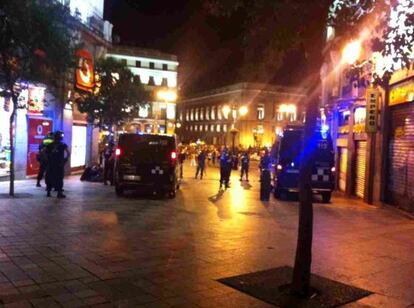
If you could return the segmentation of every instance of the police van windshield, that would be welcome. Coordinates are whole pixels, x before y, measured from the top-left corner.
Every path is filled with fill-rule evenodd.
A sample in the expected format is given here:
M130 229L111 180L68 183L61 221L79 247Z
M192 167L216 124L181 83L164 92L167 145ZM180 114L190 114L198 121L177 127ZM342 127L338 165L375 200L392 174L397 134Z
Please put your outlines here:
M284 135L280 143L279 156L279 163L283 165L293 163L299 163L301 150L302 146L302 134L303 134L302 130L288 130L284 132Z
M132 156L136 161L140 162L144 162L165 161L169 159L171 153L175 148L175 142L173 137L157 135L124 134L120 136L119 143L124 155L131 157Z

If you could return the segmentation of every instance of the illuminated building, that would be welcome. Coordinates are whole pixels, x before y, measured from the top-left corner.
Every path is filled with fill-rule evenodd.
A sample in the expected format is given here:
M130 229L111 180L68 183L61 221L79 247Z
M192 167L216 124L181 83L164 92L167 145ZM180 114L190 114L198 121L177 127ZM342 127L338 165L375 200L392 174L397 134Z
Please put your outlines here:
M145 90L149 92L152 99L145 103L134 117L134 119L125 130L151 133L174 133L176 114L177 86L177 70L179 64L175 55L164 53L159 51L134 47L120 46L113 46L108 52L106 56L114 58L125 63L138 81L143 85Z
M304 89L291 87L274 86L256 83L239 83L229 86L215 89L180 100L177 120L181 125L179 136L182 141L188 143L201 140L208 144L220 146L232 144L232 131L235 135L235 145L244 148L270 146L274 143L276 136L282 132L286 124L302 123L304 108Z

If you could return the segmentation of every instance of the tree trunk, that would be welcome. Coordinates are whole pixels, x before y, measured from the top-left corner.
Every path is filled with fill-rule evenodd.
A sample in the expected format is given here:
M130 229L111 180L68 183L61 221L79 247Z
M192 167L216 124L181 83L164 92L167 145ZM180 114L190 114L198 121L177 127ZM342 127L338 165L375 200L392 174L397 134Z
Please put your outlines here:
M301 164L299 178L299 220L297 244L296 254L292 281L291 290L295 296L304 297L309 296L311 271L312 253L313 227L313 207L312 200L313 196L311 184L311 179L313 164L313 160L315 144L315 135L316 121L319 110L319 101L312 97L307 106L306 119L303 141L303 150L301 156Z
M16 95L12 94L12 113L10 114L9 123L9 129L10 151L10 167L9 188L9 195L14 197L15 193L14 187L15 175L15 136L14 131L15 131L14 127L16 115L17 106L18 102L17 99L18 99Z

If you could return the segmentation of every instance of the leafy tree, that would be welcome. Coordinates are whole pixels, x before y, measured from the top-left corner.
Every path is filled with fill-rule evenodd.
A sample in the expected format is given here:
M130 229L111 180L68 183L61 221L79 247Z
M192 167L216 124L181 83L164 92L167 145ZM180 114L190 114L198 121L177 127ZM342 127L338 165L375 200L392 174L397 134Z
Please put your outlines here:
M58 92L63 86L63 75L69 67L73 65L73 52L71 48L71 33L68 27L70 19L70 13L68 8L54 1L21 0L17 1L4 1L0 1L0 78L1 96L12 100L12 108L10 118L10 149L11 153L9 194L14 197L15 161L15 138L13 126L18 108L26 108L26 102L19 102L20 91L27 86L27 82L40 82L49 86Z
M306 65L296 68L306 79L298 79L297 84L308 86L307 105L307 115L305 129L304 146L310 149L315 146L310 143L314 134L319 105L319 84L317 75L323 60L322 54L323 36L326 25L332 25L342 39L349 39L366 19L376 17L378 35L372 38L372 44L384 55L384 73L380 76L376 76L376 81L384 86L386 101L384 105L384 124L388 123L387 114L389 91L389 81L393 71L402 67L410 65L412 61L414 10L414 0L348 0L318 1L284 0L280 1L262 0L205 0L206 6L213 15L228 16L242 12L245 17L243 27L246 53L255 53L255 57L250 60L259 67L260 73L271 78L272 71L276 72L296 49L304 55ZM312 256L313 224L313 213L311 181L312 154L306 157L302 154L299 189L299 225L297 246L291 292L300 297L310 296L310 279ZM384 138L383 150L387 148L387 138ZM262 71L264 65L269 72Z
M76 101L80 111L87 114L89 120L99 127L108 127L111 133L114 125L119 125L138 115L139 106L149 99L149 95L144 89L125 64L113 58L101 58L96 62L95 67L96 85L92 92L88 93Z

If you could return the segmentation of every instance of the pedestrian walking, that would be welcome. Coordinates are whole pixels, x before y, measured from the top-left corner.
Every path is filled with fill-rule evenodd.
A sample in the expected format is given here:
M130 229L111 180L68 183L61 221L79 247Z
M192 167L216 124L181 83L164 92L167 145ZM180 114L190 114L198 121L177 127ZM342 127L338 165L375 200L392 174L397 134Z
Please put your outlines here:
M201 150L197 157L197 167L195 177L196 180L199 174L200 174L200 179L204 178L203 177L205 167L206 153L204 150Z
M37 187L41 187L41 181L43 178L46 171L47 163L47 159L46 154L44 150L48 144L52 143L54 139L53 133L49 133L43 140L39 146L39 151L36 157L36 158L39 163L39 168L37 176L37 181L36 185Z
M243 175L245 175L246 180L248 183L249 179L248 177L249 169L249 165L250 161L249 154L246 152L244 152L241 157L240 162L241 160L241 170L240 181L244 180L243 179Z
M110 140L108 144L105 148L103 154L104 172L103 181L104 185L108 185L108 180L109 182L112 187L113 183L113 179L114 159L115 161L114 152L114 142Z
M190 155L190 166L196 166L196 155L193 151Z
M180 171L180 177L182 180L183 176L183 170L184 162L186 158L186 154L184 149L179 153L178 158L179 165Z
M260 161L259 167L260 169L260 200L263 201L269 201L269 197L271 192L271 159L269 153L270 152L266 149L264 154Z
M220 156L220 191L224 185L226 189L230 187L229 185L231 172L232 166L232 158L230 153L228 152L227 148L224 148Z
M67 145L63 141L63 132L59 131L54 133L54 141L46 146L45 150L47 159L46 178L47 192L47 197L50 197L52 188L54 188L57 192L57 198L63 198L67 197L63 193L63 187L64 169L65 163L69 160L70 154Z

